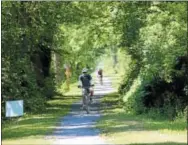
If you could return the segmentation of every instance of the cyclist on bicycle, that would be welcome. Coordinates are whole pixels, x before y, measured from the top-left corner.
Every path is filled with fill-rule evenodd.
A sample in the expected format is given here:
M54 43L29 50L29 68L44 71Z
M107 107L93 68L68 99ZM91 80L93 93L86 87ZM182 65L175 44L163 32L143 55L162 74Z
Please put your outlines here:
M93 93L91 89L90 91L90 87L93 86L91 82L92 80L92 79L91 75L87 73L88 71L87 67L86 69L85 67L82 71L82 73L79 77L79 87L81 87L85 89L87 89L88 93L90 93L90 97L91 95L90 100L91 101L92 101L92 97ZM84 99L83 101L83 104L82 104L84 108Z
M103 76L103 70L100 68L98 71L98 76L100 80L100 83L103 84L102 80Z

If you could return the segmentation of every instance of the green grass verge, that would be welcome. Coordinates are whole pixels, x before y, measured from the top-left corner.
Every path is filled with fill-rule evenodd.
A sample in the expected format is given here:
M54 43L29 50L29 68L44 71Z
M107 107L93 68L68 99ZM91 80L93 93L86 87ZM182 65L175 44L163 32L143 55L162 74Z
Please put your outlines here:
M101 136L105 138L108 141L112 143L119 144L129 144L134 145L132 144L144 145L142 144L148 145L146 144L156 145L160 144L161 145L169 145L186 144L187 140L186 125L186 120L181 119L173 121L169 121L161 118L153 119L148 116L149 115L143 114L145 115L140 115L128 114L122 109L123 107L119 98L119 96L116 92L112 94L106 95L102 100L102 105L100 106L104 109L102 109L103 117L98 121L97 126L101 131Z
M24 114L24 116L20 118L7 121L2 125L2 143L3 145L8 144L30 144L28 143L37 144L51 144L51 140L47 140L44 138L47 134L51 134L54 129L54 128L59 122L61 117L65 116L70 110L70 107L72 103L82 98L78 95L78 91L76 96L75 93L77 91L76 84L72 84L71 86L71 90L64 95L63 97L60 92L59 96L56 96L51 100L47 102L47 107L44 111L37 114Z

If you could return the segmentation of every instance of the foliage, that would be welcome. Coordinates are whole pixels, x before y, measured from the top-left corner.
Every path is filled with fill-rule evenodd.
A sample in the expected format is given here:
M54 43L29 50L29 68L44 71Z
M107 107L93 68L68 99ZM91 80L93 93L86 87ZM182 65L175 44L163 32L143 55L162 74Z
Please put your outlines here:
M178 113L183 111L186 106L187 102L185 89L187 77L185 68L188 63L186 53L186 23L185 19L186 7L186 3L170 3L160 2L158 3L154 3L147 7L147 13L146 18L142 20L144 24L139 28L139 34L131 34L137 36L136 40L129 45L132 51L129 53L133 56L133 60L136 59L136 65L139 71L130 68L130 74L126 76L124 82L120 88L120 92L123 94L124 98L130 98L126 102L125 108L132 111L137 113L146 112L153 109L155 110L159 109L158 112L165 115L170 119L173 119ZM140 84L137 83L137 88L135 88L135 82L138 75L142 79ZM175 7L182 10L178 12L173 12ZM131 23L132 28L134 24L135 23ZM138 9L135 13L140 11ZM150 105L146 104L150 102ZM132 75L135 73L137 75ZM127 35L126 33L123 35Z
M44 106L46 97L51 97L52 94L48 95L44 93L50 89L54 90L55 85L49 85L53 80L52 76L53 72L50 71L51 63L51 52L54 51L53 46L55 42L54 36L58 28L57 23L61 21L58 15L61 8L65 7L69 3L64 3L60 6L56 3L48 2L2 2L2 68L2 109L4 109L5 101L10 100L24 99L24 111L34 111L41 110ZM5 110L2 110L3 117Z
M118 68L117 56L120 51L124 57L130 56L130 61L126 61L129 66L129 70L125 66L126 71L124 76L124 80L119 89L122 97L129 98L127 102L135 112L140 113L152 108L158 108L165 110L164 106L167 105L173 113L172 116L175 116L179 110L183 110L187 101L186 96L187 83L184 81L187 79L186 70L187 63L186 44L186 2L10 2L2 2L2 99L2 114L4 110L5 101L15 99L23 99L26 103L26 111L38 110L45 107L45 101L52 98L57 86L61 86L65 81L65 71L64 64L70 64L72 73L71 81L76 81L83 67L88 67L90 71L94 70L101 57L104 53L109 52L113 58L113 66L116 73ZM174 106L170 102L174 102L178 100L179 104L174 107L180 108L173 112ZM164 90L158 91L157 87L165 85ZM154 105L147 106L146 100L152 104ZM169 98L167 102L165 98ZM140 83L137 82L140 78Z
M76 80L83 67L94 68L97 62L97 57L104 53L105 46L117 45L117 38L113 34L114 32L112 24L113 17L111 9L117 3L105 3L93 2L89 3L85 2L2 2L2 65L3 63L2 72L2 112L4 117L5 101L15 99L23 99L25 103L24 111L36 111L42 109L47 99L51 99L54 93L56 84L60 84L65 80L64 71L64 64L70 64L72 72L72 79ZM108 23L109 27L105 27Z

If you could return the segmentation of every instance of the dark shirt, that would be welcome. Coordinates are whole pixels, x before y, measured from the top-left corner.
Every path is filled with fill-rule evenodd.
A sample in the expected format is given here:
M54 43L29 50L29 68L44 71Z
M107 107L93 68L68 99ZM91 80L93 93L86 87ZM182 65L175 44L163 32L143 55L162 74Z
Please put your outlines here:
M82 83L82 87L85 87L86 88L91 86L91 83L90 82L92 79L91 75L87 74L83 74L79 76L79 79Z
M101 68L98 72L98 75L102 76L102 71Z

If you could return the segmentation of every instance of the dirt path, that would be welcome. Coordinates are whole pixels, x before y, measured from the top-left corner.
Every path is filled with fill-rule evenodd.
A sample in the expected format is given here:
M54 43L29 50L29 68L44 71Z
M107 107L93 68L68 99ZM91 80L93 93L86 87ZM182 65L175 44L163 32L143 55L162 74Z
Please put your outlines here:
M104 83L102 86L98 83L96 81L94 90L95 94L92 105L91 104L90 114L88 114L84 111L80 109L81 105L81 101L78 102L72 105L72 111L66 116L64 116L61 120L60 126L59 126L55 129L54 134L49 138L53 139L53 143L56 144L109 144L99 136L99 132L100 131L95 128L96 121L100 118L101 115L99 111L100 99L103 95L108 94L113 92L114 90L111 86L111 81L106 77L105 76L103 81Z

